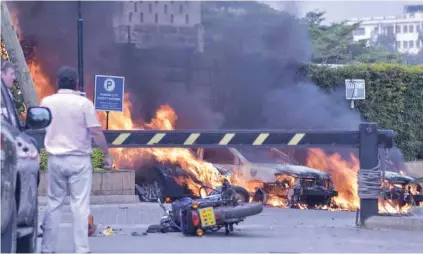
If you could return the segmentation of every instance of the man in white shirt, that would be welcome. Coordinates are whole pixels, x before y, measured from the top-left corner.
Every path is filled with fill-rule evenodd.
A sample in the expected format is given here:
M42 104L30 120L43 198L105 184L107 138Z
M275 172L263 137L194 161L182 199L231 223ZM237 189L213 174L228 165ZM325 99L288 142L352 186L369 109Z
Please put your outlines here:
M45 148L48 155L48 206L43 223L43 238L41 251L45 253L55 252L59 233L60 209L69 191L71 208L73 215L73 231L75 251L79 253L90 253L88 238L88 224L87 220L90 213L90 195L92 183L92 165L90 155L92 151L92 139L104 154L106 167L111 168L111 160L109 156L107 143L100 124L97 118L95 109L92 102L77 92L78 76L75 69L68 67L63 67L58 71L57 79L58 92L43 99L40 105L50 109L52 116L52 122L46 129L46 134L44 142Z

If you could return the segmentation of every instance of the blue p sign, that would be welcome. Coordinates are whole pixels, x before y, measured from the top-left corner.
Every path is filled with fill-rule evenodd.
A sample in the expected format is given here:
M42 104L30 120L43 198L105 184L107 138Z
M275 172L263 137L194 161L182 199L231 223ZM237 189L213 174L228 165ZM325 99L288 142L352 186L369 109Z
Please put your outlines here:
M115 88L115 81L112 79L109 78L105 80L104 83L104 89L109 92L112 92Z

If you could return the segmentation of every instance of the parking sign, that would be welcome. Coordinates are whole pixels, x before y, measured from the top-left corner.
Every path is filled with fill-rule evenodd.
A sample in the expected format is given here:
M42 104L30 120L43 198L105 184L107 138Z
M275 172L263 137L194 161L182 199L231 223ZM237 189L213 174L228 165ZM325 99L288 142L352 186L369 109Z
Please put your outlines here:
M365 98L365 81L362 79L347 79L345 80L346 94L346 99L349 100L364 100Z
M95 75L95 90L94 103L96 110L101 111L114 111L123 112L124 83L125 79L124 77L111 76L101 75Z

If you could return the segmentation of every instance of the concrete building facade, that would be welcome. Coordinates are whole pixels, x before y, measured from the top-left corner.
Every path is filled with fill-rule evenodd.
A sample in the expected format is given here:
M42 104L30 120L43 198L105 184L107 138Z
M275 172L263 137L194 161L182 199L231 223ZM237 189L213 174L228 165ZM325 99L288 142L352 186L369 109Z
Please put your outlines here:
M370 41L375 41L379 35L383 35L391 37L395 40L395 47L399 52L404 53L416 54L423 49L423 5L414 5L412 6L405 6L404 11L405 15L402 17L377 17L357 19L352 19L348 20L349 25L360 22L359 26L353 33L353 37L354 41L359 41L363 40Z
M125 43L129 42L134 43L137 48L165 47L178 48L194 48L198 51L202 52L204 47L203 36L203 27L201 24L201 1L126 1L119 3L119 14L114 19L114 23L116 39L119 43Z

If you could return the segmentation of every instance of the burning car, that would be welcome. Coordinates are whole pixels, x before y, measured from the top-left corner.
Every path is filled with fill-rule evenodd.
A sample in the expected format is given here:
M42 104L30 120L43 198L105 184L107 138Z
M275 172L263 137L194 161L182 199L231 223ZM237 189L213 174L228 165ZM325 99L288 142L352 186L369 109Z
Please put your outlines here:
M384 180L382 184L382 189L384 198L395 202L401 207L407 205L411 205L419 206L423 201L423 194L422 187L419 183L415 182L415 178L403 174L390 171L385 171Z
M204 183L197 179L194 175L178 166L173 165L155 165L147 168L147 170L139 171L136 174L136 192L141 202L156 202L157 199L173 201L183 197L198 198L202 196L202 193L195 193L186 182L190 182L199 186L204 186ZM250 200L250 196L247 190L240 186L232 186L236 193L237 199L241 202L247 202ZM230 179L232 175L232 172L222 167L215 166L214 168L218 171L217 179L213 182L222 182L223 179Z
M330 175L321 171L303 166L297 165L285 154L277 149L269 148L241 147L243 148L202 148L197 150L198 156L203 160L211 163L215 166L228 169L233 173L231 181L245 187L253 195L253 200L285 207L296 207L306 205L312 207L319 205L329 205L333 197L339 194L335 190L330 178Z

